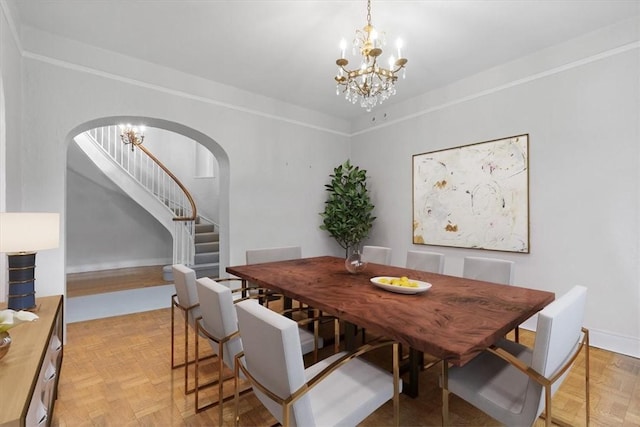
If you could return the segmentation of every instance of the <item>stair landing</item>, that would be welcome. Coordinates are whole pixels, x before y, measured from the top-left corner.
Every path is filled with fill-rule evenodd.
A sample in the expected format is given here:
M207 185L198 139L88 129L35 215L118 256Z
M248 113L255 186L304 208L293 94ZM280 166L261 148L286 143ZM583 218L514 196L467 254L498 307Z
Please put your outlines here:
M172 282L164 280L163 275L163 266L148 266L146 267L136 267L88 272L67 274L67 292L66 294L68 298L112 292L133 289L143 288L171 284Z

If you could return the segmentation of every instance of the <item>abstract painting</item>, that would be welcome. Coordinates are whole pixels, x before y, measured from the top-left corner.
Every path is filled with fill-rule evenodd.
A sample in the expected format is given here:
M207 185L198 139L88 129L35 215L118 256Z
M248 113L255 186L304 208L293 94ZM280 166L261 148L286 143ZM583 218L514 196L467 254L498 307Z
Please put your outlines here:
M457 147L413 156L413 244L445 246L525 253L529 253L528 149L529 135L525 134L506 138Z

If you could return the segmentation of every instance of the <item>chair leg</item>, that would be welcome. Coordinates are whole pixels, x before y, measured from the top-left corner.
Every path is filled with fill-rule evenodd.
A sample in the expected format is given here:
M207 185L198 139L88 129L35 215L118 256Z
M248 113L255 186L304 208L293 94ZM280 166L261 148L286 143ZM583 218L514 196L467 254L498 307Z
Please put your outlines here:
M235 358L234 362L234 423L235 427L239 426L239 403L240 398L239 393L239 362L238 358Z
M223 344L219 342L218 347L218 377L219 375L218 382L218 414L219 420L218 425L221 426L223 425L223 406L224 402L223 393L223 371L224 367L223 358Z
M585 343L586 347L585 350L585 389L586 407L585 411L586 419L586 426L588 427L590 423L590 376L590 370L589 347L589 331L583 328L585 335Z
M317 317L316 315L316 319L313 323L314 341L313 358L313 362L314 364L318 362L318 350L319 328L319 320L318 322Z
M207 359L215 356L200 357L199 339L198 338L200 334L199 329L199 319L196 323L195 342L195 357L194 361L195 369L194 379L195 383L192 391L195 395L195 412L198 413L204 410L221 403L221 401L216 402L200 407L199 398L199 393L201 389L218 384L227 379L222 377L222 358L217 356L219 365L218 370L218 379L204 384L200 383L199 373L200 365L199 366L200 361ZM218 397L222 396L221 391ZM220 426L222 424L220 418ZM221 412L219 416L222 416Z
M448 379L448 364L446 360L443 360L442 367L442 426L449 426L449 402Z
M177 304L173 296L172 298L171 313L171 369L175 369L183 367L185 368L184 377L184 394L192 394L196 388L188 389L188 373L189 365L194 364L197 360L189 360L189 343L188 334L189 330L188 319L189 313ZM176 363L175 356L175 308L177 307L184 311L184 358L182 363ZM216 355L207 355L200 360L208 359ZM196 338L196 347L197 345L197 333L194 329L194 333Z
M544 387L545 395L545 426L547 427L551 427L552 425L552 413L551 390L551 384L549 384Z
M187 312L180 306L178 304L175 299L176 295L173 295L171 301L171 368L174 369L180 368L194 362L186 359L181 363L176 364L175 355L175 311L176 307L183 311L184 316L187 316Z
M392 346L393 356L393 369L394 391L393 399L394 415L394 425L397 427L400 425L400 415L399 392L399 345L396 341Z
M171 368L174 369L177 367L174 364L174 351L175 329L175 303L174 296L172 296L171 299Z
M184 386L185 394L190 394L195 390L188 390L188 379L189 361L188 354L189 354L188 350L189 346L188 333L188 313L185 313L184 324L184 334L185 340L184 359L185 363L184 378Z
M195 373L194 377L195 385L194 383L195 399L195 410L198 414L199 398L199 345L199 341L196 334L195 347ZM185 370L189 367L187 366Z

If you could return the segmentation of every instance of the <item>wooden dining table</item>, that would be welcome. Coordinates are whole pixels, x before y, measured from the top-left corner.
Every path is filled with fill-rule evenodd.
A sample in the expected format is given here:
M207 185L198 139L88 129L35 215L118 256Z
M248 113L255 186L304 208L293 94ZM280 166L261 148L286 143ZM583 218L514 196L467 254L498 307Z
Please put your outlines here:
M344 258L321 256L284 261L227 267L226 271L235 276L277 292L378 335L387 337L407 346L414 352L426 353L458 366L463 365L555 299L553 292L508 285L498 284L380 264L369 263L363 272L352 274L346 270ZM406 277L431 284L427 291L414 294L395 293L373 285L370 279L379 276ZM417 397L417 368L414 356L409 381L404 387L407 394ZM348 332L346 338L348 343L353 332Z

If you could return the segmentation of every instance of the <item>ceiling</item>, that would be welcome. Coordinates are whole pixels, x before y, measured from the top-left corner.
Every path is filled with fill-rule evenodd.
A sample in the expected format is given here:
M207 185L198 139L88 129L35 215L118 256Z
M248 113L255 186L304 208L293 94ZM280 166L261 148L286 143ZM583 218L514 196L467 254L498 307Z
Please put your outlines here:
M345 0L253 0L216 1L206 0L7 0L14 4L22 24L175 69L238 88L299 105L331 115L351 119L367 112L358 105L348 104L342 96L336 96L334 77L341 38L352 41L355 30L366 24L366 2ZM498 65L638 14L640 10L640 0L502 0L394 1L372 0L372 24L387 35L389 50L393 50L397 36L404 41L403 55L408 59L406 80L398 80L397 94L387 102L391 104L413 97Z

